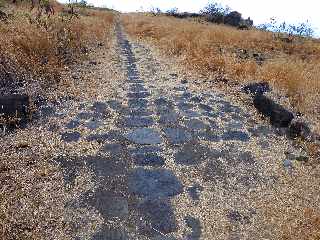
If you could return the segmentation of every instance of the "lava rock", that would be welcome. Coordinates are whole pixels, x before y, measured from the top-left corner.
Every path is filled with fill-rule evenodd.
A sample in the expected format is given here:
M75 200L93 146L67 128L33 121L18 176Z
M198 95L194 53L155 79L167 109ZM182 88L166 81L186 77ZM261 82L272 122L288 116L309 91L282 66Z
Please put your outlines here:
M277 127L285 127L285 128L289 126L294 117L293 113L289 111L269 98L263 95L256 95L254 98L254 105L258 111L264 115L265 116L269 117L270 119L271 124Z
M158 155L154 154L138 154L133 156L134 160L134 161L136 165L143 166L162 166L166 163L165 162L164 158Z
M127 133L125 137L130 141L135 143L138 144L143 144L147 145L160 144L162 143L162 140L159 132L153 129L147 128L140 128L128 133Z
M265 92L269 92L272 90L267 82L259 82L257 83L251 83L242 88L243 91L248 94L254 94L252 95L260 94L264 94Z
M78 128L76 127L80 126L80 122L77 120L72 120L64 126L67 127L65 128L71 129Z
M30 112L30 101L28 96L26 95L3 95L5 96L0 96L0 117L2 117L6 120L13 119L20 119L20 121L19 122L27 120Z
M309 127L306 123L299 120L295 121L292 121L292 122L289 127L288 132L288 133L291 138L295 138L300 137L303 139L311 139L312 132L311 131Z
M166 128L164 130L166 137L171 144L179 144L191 141L192 137L191 133L186 130L185 130L181 128Z
M173 209L169 201L167 200L162 200L159 199L155 200L147 200L141 203L138 207L140 211L144 216L143 217L146 222L150 223L153 229L149 229L152 231L154 228L158 234L160 231L161 233L166 234L173 232L177 229L177 224Z
M171 171L164 169L148 170L150 169L137 168L132 171L129 177L129 190L140 197L148 199L155 199L160 198L171 197L180 194L183 190L183 186L179 180Z
M79 141L79 140L81 136L82 135L78 132L66 132L61 134L61 139L65 142L75 142Z

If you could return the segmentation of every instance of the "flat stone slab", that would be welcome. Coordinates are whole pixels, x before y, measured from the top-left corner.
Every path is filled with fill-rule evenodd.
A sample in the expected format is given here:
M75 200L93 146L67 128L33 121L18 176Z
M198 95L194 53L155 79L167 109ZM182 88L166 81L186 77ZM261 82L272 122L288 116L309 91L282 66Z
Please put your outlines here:
M227 140L240 141L246 142L250 140L250 138L248 134L244 132L238 131L228 131L224 133L221 138L224 140L229 141Z
M97 102L93 103L93 104L91 108L92 111L103 114L106 113L108 106L106 103L102 102Z
M89 156L78 159L85 162L86 162L89 167L91 167L97 176L108 177L115 177L123 174L126 173L127 168L127 164L123 159L116 156L105 157L101 156Z
M167 200L163 200L157 199L159 200L149 200L145 201L140 204L139 204L138 208L140 212L143 216L143 220L151 225L153 229L145 229L145 231L166 234L176 231L177 227L177 224L173 209L169 201Z
M157 106L173 106L173 105L172 101L167 99L163 97L161 97L157 99L154 101L154 104Z
M133 109L135 108L131 109L126 109L128 110L124 112L125 115L134 116L149 116L153 114L152 112L142 108Z
M192 229L192 230L191 234L187 235L187 239L190 239L195 240L200 239L202 232L202 227L199 219L196 218L191 216L187 216L185 219L185 222L188 227Z
M190 118L194 118L202 116L201 115L200 113L192 110L183 110L185 111L181 111L181 114L186 117Z
M194 131L204 131L208 129L208 125L203 122L203 121L196 119L193 119L185 121L185 123L186 127Z
M209 149L203 146L199 146L199 144L186 144L188 145L184 145L182 149L178 151L175 155L175 161L177 164L188 165L193 165L198 164L205 160L208 155L209 151Z
M145 92L147 91L143 84L132 84L131 86L130 84L129 91L134 92Z
M163 113L160 117L159 123L164 124L169 124L167 125L173 124L177 124L179 119L179 115L177 113L173 112L169 112L167 113Z
M205 189L203 187L198 184L196 184L188 188L187 189L187 190L191 198L195 201L201 200L200 199L201 192Z
M239 121L234 120L232 121L231 121L226 124L226 128L232 130L232 129L236 130L240 130L244 128L243 123Z
M162 143L161 135L160 134L157 130L149 128L139 128L130 132L125 135L126 139L134 143L139 144L149 145L160 144Z
M185 102L181 102L177 104L178 109L183 110L183 111L186 110L192 110L195 106L196 105L189 103Z
M111 109L118 110L122 109L123 106L122 103L116 100L110 100L108 101L107 102L107 103Z
M119 155L123 153L125 149L123 148L125 147L120 144L116 143L108 143L104 145L101 150L102 152L109 153L113 155Z
M147 108L148 104L148 100L144 99L129 99L128 102L128 107L131 108Z
M210 106L205 104L199 104L199 106L198 104L199 108L207 112L211 112L215 110Z
M136 116L132 117L128 117L122 120L124 126L129 127L148 127L153 125L154 123L153 119L150 117L139 117Z
M65 142L76 142L80 140L81 136L82 135L78 132L66 132L61 134L61 139Z
M156 154L137 154L133 156L135 164L141 166L163 166L165 163L165 161L163 157Z
M119 225L120 226L114 227L116 226L106 226L98 233L93 236L92 240L128 240L130 239L126 231L123 227Z
M195 96L191 97L190 101L196 103L201 103L203 100L204 99L200 96Z
M179 144L191 141L192 140L192 136L190 132L181 128L166 128L165 130L164 128L165 135L168 140L171 144Z
M162 148L158 146L151 146L145 145L147 146L142 146L138 148L131 149L129 150L131 154L142 154L153 153L157 153L162 152Z
M91 130L93 130L98 129L101 125L102 127L102 122L95 120L91 120L85 123L84 124L85 127Z
M91 112L80 112L77 116L78 119L83 120L88 120L93 118L94 116L95 115Z
M150 94L149 92L129 92L127 95L128 98L145 98L151 95Z
M155 199L160 198L171 197L179 194L183 192L183 187L181 183L177 177L171 171L164 169L148 170L150 169L137 168L132 171L129 177L129 190L140 197L148 199Z
M77 120L72 120L64 126L67 127L65 128L71 129L78 128L76 127L80 126L80 122Z
M124 219L128 217L129 212L127 199L124 198L120 196L117 196L115 193L107 191L102 189L98 189L98 190L94 192L93 196L88 197L88 203L100 212L101 215L106 219L111 219L115 218Z

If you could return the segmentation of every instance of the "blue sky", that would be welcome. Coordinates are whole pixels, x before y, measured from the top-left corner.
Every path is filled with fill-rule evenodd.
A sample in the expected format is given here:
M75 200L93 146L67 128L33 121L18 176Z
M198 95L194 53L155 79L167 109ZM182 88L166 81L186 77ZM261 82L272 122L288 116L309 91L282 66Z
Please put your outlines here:
M320 0L258 0L217 0L224 5L228 5L231 9L236 10L242 13L244 17L251 17L256 25L257 24L268 22L271 17L275 17L280 21L284 21L291 23L305 22L307 19L316 29L318 33L320 30ZM104 6L116 9L125 12L130 12L140 10L147 10L153 7L158 7L163 10L167 10L176 7L181 11L199 12L208 2L208 0L88 0L88 2L97 6Z

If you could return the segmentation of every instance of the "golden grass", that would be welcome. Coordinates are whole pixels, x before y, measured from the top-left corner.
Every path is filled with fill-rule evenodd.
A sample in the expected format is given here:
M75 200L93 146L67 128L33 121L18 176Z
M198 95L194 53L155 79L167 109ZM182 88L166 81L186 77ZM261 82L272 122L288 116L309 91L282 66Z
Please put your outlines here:
M14 16L9 19L8 23L0 22L0 55L1 63L15 66L3 66L4 69L9 68L19 72L29 73L34 79L41 80L42 85L59 80L59 74L66 65L85 55L87 49L91 47L98 42L105 42L114 20L114 13L91 10L87 10L86 16L75 17L70 20L66 17L62 18L60 14L63 8L60 4L55 3L55 15L48 17L44 15L39 18L36 17L37 10L30 11L28 7L24 5L14 8Z
M297 110L311 116L318 117L320 109L320 102L316 100L320 98L320 41L313 39L307 39L297 38L291 43L286 43L274 34L257 30L243 31L230 27L221 25L197 23L193 21L176 19L169 17L154 17L135 14L130 14L122 17L123 22L126 27L127 32L133 36L149 40L162 50L167 54L181 58L183 63L191 69L209 75L224 75L224 78L230 79L241 82L260 81L266 81L270 83L277 89L281 90L285 95L289 96L291 103ZM255 54L261 54L267 58L260 67L252 55ZM239 57L239 51L246 51L248 56Z
M66 190L61 169L51 162L61 147L58 136L52 134L43 129L29 128L1 138L0 169L0 240L19 239L74 239L73 226L77 218L84 223L89 220L81 220L82 214L69 209L68 205L76 196L75 191ZM49 17L43 16L39 19L35 18L36 12L30 12L30 8L26 5L8 6L13 13L8 22L0 22L0 87L4 86L1 81L8 80L13 81L25 81L24 88L32 88L41 84L44 93L50 92L46 87L59 82L61 71L73 61L81 61L85 57L88 50L93 49L100 43L107 44L114 19L114 14L110 12L87 10L86 15L75 18L70 21L66 19L62 20L58 13L62 10L62 6L56 3L56 15ZM94 218L94 213L89 213L89 218ZM66 94L67 89L58 89ZM78 195L82 192L77 190ZM97 223L93 220L92 225Z

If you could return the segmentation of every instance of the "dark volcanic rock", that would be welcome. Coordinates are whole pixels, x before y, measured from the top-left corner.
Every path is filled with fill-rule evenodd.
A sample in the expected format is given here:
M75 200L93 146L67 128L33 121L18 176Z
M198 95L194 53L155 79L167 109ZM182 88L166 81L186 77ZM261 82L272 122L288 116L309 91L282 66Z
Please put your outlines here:
M159 144L163 143L159 132L153 129L147 128L140 128L128 133L127 133L125 137L130 141L131 141L137 144L144 144L148 145Z
M259 112L266 116L270 118L270 120L271 124L277 127L288 127L293 119L294 117L293 113L276 103L274 101L267 97L259 94L254 97L254 105Z
M144 108L144 109L148 107L148 100L139 98L135 99L129 99L128 103L128 107L131 108L136 108L140 109Z
M127 94L128 98L145 98L151 95L150 94L149 92L130 92Z
M186 130L185 130L181 128L166 128L164 130L166 137L171 144L179 144L183 143L188 142L192 139L192 137L191 133Z
M229 25L237 27L239 26L242 19L242 14L236 11L233 11L226 15L224 19L224 23Z
M200 144L187 144L179 151L175 154L175 162L178 164L189 165L193 165L201 163L205 159L208 154L209 151L210 150L205 147L201 146L198 145Z
M168 113L163 113L160 117L159 123L160 122L162 124L169 124L167 125L173 124L177 124L179 119L179 115L177 113L173 112L166 112Z
M154 123L152 118L150 117L141 117L133 116L135 117L130 117L126 118L123 120L123 124L127 127L146 127L154 125L152 124Z
M66 128L71 129L77 128L80 124L81 123L77 120L73 120L71 121L65 125Z
M65 142L75 142L79 141L79 140L81 136L82 135L78 132L66 132L61 134L61 139Z
M105 219L110 219L115 218L124 219L128 216L129 212L128 207L128 202L125 198L118 196L115 194L111 192L100 189L96 190L98 191L95 191L94 195L89 197L87 201L91 206L95 207Z
M187 189L188 192L191 198L196 201L196 200L200 200L200 196L201 192L205 189L203 187L198 184L196 184L192 186Z
M123 146L121 144L115 143L107 143L109 144L105 144L101 150L106 153L110 153L112 155L120 155L125 152L123 151L125 150Z
M190 239L195 240L200 239L202 231L202 229L201 225L200 220L195 218L191 216L187 216L185 219L186 225L190 228L192 229L192 233L187 236L187 239Z
M293 138L300 137L304 139L310 139L312 134L311 130L308 125L304 122L300 121L293 121L290 125L288 131L290 137Z
M117 227L113 226L104 226L100 232L99 232L93 236L92 240L128 240L130 239L126 231L123 226L118 225Z
M161 169L151 170L141 168L137 168L132 171L129 177L129 188L131 192L141 197L148 199L153 199L169 197L174 196L179 194L183 192L183 187L181 183L177 177L170 171L165 169Z
M254 94L252 95L259 94L263 94L263 93L271 91L271 89L268 83L266 82L261 82L257 83L251 83L243 87L243 91L248 94Z
M234 131L230 130L232 131L228 131L223 134L221 138L224 140L230 140L241 141L246 142L250 140L250 138L248 134L244 132L238 131Z
M162 166L166 163L165 162L164 158L158 155L154 154L138 154L133 156L135 164L142 166Z
M173 232L177 229L177 225L175 217L174 212L170 203L168 200L162 200L158 199L156 200L147 200L140 204L139 205L138 209L139 207L140 212L144 215L143 218L146 222L150 223L153 229L154 228L158 234L160 231L161 233L166 234ZM151 229L146 229L144 230L148 230L152 232L155 230Z
M96 102L92 105L91 109L92 111L100 113L105 113L107 109L107 104L102 102Z
M0 96L0 117L2 117L7 120L12 119L20 119L20 121L26 121L30 112L30 104L29 97L26 95L3 95L5 96Z

